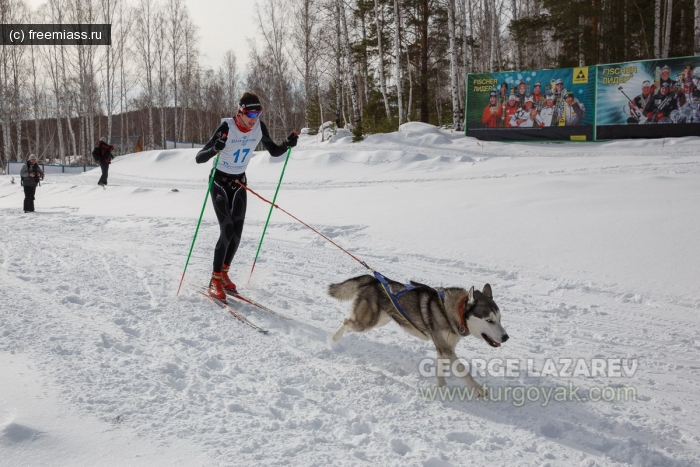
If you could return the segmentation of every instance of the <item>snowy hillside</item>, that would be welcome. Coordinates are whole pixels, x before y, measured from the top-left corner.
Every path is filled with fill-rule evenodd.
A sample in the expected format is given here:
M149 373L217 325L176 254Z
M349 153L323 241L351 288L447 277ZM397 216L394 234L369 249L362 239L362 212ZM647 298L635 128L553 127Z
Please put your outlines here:
M269 206L250 195L243 242L234 263L232 277L246 294L295 319L282 321L235 302L236 309L271 331L265 336L252 331L187 287L175 296L206 189L209 164L196 165L193 150L152 151L118 158L111 167L108 189L98 187L99 170L79 175L48 175L37 192L36 213L22 214L22 189L6 175L0 181L0 465L151 465L614 466L692 466L700 464L700 337L700 138L549 145L485 143L413 122L394 134L372 136L358 145L343 137L326 144L304 135L289 161L277 203L391 279L470 288L490 283L510 340L496 349L470 336L458 344L457 354L466 359L534 361L540 371L548 360L635 362L634 375L568 374L474 375L496 395L508 388L541 391L578 386L583 397L593 388L633 388L636 400L593 401L427 400L436 380L419 372L422 360L435 357L434 346L401 332L396 323L330 344L330 335L348 314L349 305L327 297L327 285L367 272L345 253L279 211L274 212L251 283L245 286ZM219 228L208 203L186 280L206 285ZM257 152L248 169L249 186L271 200L284 161ZM452 377L447 384L461 389L462 380Z

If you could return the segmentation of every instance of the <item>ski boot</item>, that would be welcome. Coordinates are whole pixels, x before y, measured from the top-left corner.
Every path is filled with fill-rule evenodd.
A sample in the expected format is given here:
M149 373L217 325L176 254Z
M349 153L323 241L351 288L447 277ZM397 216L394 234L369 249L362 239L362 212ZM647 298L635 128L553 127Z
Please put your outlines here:
M224 302L226 301L226 296L222 282L222 277L221 273L214 272L213 271L209 286L208 294L211 297Z
M228 271L230 270L230 265L224 264L222 270L221 276L223 287L227 291L236 292L236 284L231 281L228 275Z

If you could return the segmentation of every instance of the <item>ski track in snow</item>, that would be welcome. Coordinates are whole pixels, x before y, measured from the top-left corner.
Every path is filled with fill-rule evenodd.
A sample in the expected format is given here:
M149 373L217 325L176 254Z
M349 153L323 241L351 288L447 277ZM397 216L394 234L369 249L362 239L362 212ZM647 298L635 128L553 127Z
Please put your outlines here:
M104 420L122 419L120 426L157 439L180 438L194 440L216 461L235 459L256 464L354 464L364 461L386 465L427 462L438 452L434 465L460 464L466 456L497 464L504 457L521 457L524 466L547 460L567 464L606 455L608 465L690 465L667 454L680 450L697 456L697 430L679 428L676 421L700 409L692 397L700 370L692 358L678 357L695 336L690 327L671 333L654 327L652 321L626 293L602 284L595 286L457 262L450 263L438 258L406 257L400 266L391 252L362 252L372 264L389 264L394 274L421 281L442 276L446 284L491 282L514 343L507 354L535 356L561 354L563 349L595 349L591 357L640 358L639 404L652 405L656 416L639 415L635 404L558 404L543 409L536 404L514 409L509 403L424 403L416 388L434 383L419 376L415 362L434 353L431 344L416 341L391 325L362 336L350 334L332 348L327 338L344 317L347 308L324 296L326 284L363 271L332 248L312 244L317 241L293 226L268 238L265 257L274 259L275 273L263 274L268 260L261 260L251 295L295 318L296 322L284 323L233 302L234 306L271 330L270 337L252 332L187 289L179 299L174 297L175 275L166 276L160 271L174 271L182 262L171 252L184 250L186 243L160 242L146 233L159 228L167 237L190 226L188 221L135 219L123 221L78 216L58 219L36 234L36 251L20 248L23 243L10 240L3 249L2 277L7 303L24 303L19 313L5 313L1 349L31 355L54 378L69 403ZM460 347L461 356L484 357L495 351L469 338ZM626 336L627 320L643 321L644 336ZM196 255L204 257L213 238L199 241ZM575 382L582 385L618 383L601 378ZM31 219L19 218L18 230L31 230ZM192 268L188 277L206 278L204 268ZM240 256L252 256L252 243L244 243ZM37 251L50 251L50 260L37 261ZM339 450L351 455L344 462L335 456ZM488 376L491 386L505 383ZM671 371L683 375L663 380ZM524 378L519 384L538 384ZM683 306L674 306L682 318ZM352 243L352 234L342 238Z
M367 240L363 225L318 225L314 226L392 279L421 281L436 286L491 284L511 340L497 350L469 337L456 348L460 357L542 358L546 356L638 359L640 365L632 379L590 378L476 377L493 387L519 385L635 386L637 402L526 403L520 408L509 402L425 402L418 389L436 384L418 373L420 359L434 356L433 345L410 337L392 324L363 335L349 334L332 346L329 337L346 316L349 306L326 296L327 285L366 272L359 264L311 232L285 219L269 230L251 287L245 285L263 223L248 219L234 277L245 294L295 319L284 322L231 299L233 307L271 331L267 337L252 331L184 285L179 298L174 296L194 228L192 219L84 216L64 207L60 215L44 216L39 229L36 218L18 215L18 209L0 209L2 316L0 351L27 355L60 391L61 400L72 409L161 444L189 440L211 459L210 465L468 465L692 466L700 464L700 402L696 396L700 377L697 298L673 296L656 289L644 295L612 283L595 283L548 272L399 252ZM570 171L534 172L503 176L632 173L700 173L700 160L679 159L675 162L604 166ZM218 231L215 223L204 220L186 279L205 284ZM179 183L115 176L110 183L157 189L183 185ZM312 184L289 182L285 189L314 189L352 185L328 180ZM0 418L0 446L14 444ZM75 177L65 183L75 186L95 182L89 177ZM420 153L452 156L448 150L417 149ZM672 324L658 325L659 316L672 316ZM432 180L428 176L397 181L411 183ZM370 145L362 150L397 149ZM361 183L380 184L387 181L373 179Z

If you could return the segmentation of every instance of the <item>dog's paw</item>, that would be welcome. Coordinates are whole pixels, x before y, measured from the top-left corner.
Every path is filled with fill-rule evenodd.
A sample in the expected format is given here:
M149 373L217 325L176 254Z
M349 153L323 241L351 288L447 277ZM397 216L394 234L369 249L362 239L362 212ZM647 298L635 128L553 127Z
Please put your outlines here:
M484 398L488 396L488 390L484 388L477 386L473 388L473 393L474 397L479 398Z

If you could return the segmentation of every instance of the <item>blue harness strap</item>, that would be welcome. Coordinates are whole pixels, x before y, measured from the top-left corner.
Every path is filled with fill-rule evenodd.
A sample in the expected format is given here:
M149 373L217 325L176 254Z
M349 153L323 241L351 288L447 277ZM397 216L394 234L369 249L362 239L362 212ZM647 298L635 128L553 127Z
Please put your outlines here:
M401 307L397 299L401 295L415 288L412 286L414 285L406 284L406 289L400 291L395 294L391 292L389 285L385 277L376 271L373 271L374 276L379 281L388 297L389 297L392 303L395 308L405 320L408 323L416 330L425 336L426 336L425 332L418 329Z
M442 304L443 309L445 309L445 294L444 290L437 290L438 294L441 301L441 306Z

